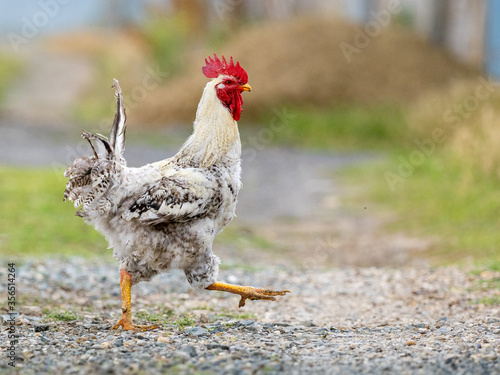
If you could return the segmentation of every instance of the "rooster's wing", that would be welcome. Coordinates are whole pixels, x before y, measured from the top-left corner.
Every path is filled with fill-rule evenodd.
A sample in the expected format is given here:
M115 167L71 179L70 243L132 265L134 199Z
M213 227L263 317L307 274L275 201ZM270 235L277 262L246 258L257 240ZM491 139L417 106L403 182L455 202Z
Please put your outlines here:
M222 204L223 197L220 180L212 176L197 168L186 168L169 175L163 177L156 183L148 188L147 192L134 202L124 214L124 218L128 220L135 219L146 225L155 225L170 222L185 222L204 217L209 214L217 212Z

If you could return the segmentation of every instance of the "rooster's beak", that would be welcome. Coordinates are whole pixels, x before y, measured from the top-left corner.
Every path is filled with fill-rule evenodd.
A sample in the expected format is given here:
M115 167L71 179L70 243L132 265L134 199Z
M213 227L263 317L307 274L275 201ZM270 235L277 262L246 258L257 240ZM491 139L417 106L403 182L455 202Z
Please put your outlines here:
M246 85L240 85L238 88L242 91L251 91L251 86L248 84L244 84Z

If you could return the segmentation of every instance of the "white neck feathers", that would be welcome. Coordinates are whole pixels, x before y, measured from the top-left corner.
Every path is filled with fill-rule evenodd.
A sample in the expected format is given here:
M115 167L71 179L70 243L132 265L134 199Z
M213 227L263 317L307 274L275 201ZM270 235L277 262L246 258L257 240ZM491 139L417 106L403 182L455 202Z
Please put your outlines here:
M223 80L219 77L208 83L205 88L197 110L193 133L183 146L178 155L184 158L189 158L194 161L198 162L201 166L210 166L224 159L229 162L234 161L239 161L241 153L241 146L237 123L233 118L231 113L223 104L217 96L216 90L215 86Z

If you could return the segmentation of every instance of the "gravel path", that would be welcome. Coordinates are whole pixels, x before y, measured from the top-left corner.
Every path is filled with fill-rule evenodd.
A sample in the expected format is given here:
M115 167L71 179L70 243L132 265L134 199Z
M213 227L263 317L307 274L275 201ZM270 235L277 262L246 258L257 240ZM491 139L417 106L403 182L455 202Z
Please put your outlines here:
M407 374L500 374L500 307L481 303L493 293L483 285L500 276L489 271L475 277L454 268L427 269L405 268L400 269L356 268L300 270L286 267L273 267L262 271L252 272L235 269L221 272L224 281L291 289L293 293L275 302L249 301L243 309L237 309L238 298L231 294L192 291L181 273L161 275L150 283L142 283L133 289L133 314L143 318L162 317L163 328L140 334L109 330L120 314L117 264L73 259L68 261L50 260L27 263L17 268L18 306L22 314L17 317L16 333L20 336L15 355L19 374L148 374L177 373L238 374L283 373L372 374L384 373ZM78 317L62 316L74 320L60 321L61 317L47 318L48 312L73 311ZM8 322L4 322L1 339L2 356L6 354ZM1 360L0 372L8 371L6 360ZM1 299L6 300L6 289L2 284Z

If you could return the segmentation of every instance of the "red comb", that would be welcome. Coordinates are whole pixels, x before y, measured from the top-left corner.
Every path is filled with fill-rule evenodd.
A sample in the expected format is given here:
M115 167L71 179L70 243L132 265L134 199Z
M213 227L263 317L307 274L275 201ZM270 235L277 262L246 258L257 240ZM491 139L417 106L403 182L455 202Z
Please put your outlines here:
M214 59L211 58L205 59L206 65L202 69L202 71L206 77L211 78L216 78L220 75L227 75L236 78L241 85L246 84L248 80L248 76L245 70L240 66L238 61L235 66L232 56L229 63L227 63L225 58L226 57L222 56L222 62L214 52Z

